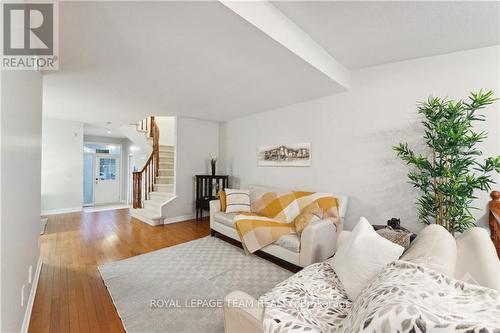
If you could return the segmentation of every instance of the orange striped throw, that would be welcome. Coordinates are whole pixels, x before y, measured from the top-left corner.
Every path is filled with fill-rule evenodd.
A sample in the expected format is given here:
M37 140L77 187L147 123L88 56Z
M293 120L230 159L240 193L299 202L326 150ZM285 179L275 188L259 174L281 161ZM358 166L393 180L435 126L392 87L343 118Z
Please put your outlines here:
M316 202L323 211L323 219L329 218L338 227L340 220L338 209L338 199L331 194L314 192L292 191L284 191L280 192L266 192L253 198L251 205L252 213L246 213L235 216L235 225L245 250L250 253L254 252L274 242L284 235L296 232L292 222L301 212L306 207L312 203Z

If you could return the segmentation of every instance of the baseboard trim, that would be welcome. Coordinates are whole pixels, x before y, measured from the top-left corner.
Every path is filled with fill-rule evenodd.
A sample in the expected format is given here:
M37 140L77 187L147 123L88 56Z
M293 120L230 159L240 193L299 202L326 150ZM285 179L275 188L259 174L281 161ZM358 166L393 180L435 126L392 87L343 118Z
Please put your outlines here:
M39 279L43 262L41 256L39 256L39 257L34 277L33 278L32 285L25 313L21 330L21 333L27 333L29 327L34 301L36 294Z
M82 207L74 207L70 208L57 209L47 210L43 210L41 211L41 215L52 215L59 214L76 212L80 212L82 211Z
M186 221L190 220L195 219L195 214L193 213L191 214L183 215L164 219L164 224L168 224ZM203 215L203 217L208 217L209 215L208 213L207 215Z

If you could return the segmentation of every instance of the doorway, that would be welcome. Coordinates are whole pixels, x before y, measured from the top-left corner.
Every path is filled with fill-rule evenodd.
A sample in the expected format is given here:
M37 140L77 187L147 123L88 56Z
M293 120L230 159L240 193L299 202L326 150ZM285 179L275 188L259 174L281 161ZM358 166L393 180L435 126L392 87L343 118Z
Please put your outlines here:
M121 167L122 163L121 158L121 145L115 144L89 143L85 143L84 146L84 206L104 205L121 203Z
M97 205L115 203L120 202L120 156L112 155L105 155L97 154L96 159L94 189L94 204Z

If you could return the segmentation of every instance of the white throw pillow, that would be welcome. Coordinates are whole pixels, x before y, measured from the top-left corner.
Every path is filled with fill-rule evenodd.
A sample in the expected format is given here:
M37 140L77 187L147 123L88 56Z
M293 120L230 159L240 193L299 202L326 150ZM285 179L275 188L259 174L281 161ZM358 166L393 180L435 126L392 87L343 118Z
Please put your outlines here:
M250 212L250 200L249 191L245 190L234 189L230 189L226 188L225 190L226 196L226 213Z
M404 250L402 246L395 244L379 235L375 231L366 218L361 217L359 221L348 238L343 241L330 263L340 280L349 298L354 301L361 291L370 283L372 279L390 263L396 260L400 257Z

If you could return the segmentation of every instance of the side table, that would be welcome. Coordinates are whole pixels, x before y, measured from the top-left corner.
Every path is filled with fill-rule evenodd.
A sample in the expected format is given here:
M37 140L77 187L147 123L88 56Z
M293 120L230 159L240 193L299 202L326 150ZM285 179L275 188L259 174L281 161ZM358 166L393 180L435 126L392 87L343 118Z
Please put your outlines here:
M401 227L398 229L394 229L386 225L373 225L374 230L382 236L387 239L397 244L403 246L406 250L414 239L415 239L417 235L409 230L405 228Z

